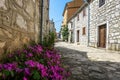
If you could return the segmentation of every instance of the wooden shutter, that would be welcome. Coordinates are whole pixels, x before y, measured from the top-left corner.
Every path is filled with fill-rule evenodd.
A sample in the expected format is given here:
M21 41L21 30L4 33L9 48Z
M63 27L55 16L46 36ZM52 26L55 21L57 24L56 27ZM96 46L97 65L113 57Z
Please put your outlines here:
M77 15L77 21L79 21L79 15Z
M83 17L86 16L86 9L83 9Z
M83 35L86 35L86 29L87 28L83 27Z

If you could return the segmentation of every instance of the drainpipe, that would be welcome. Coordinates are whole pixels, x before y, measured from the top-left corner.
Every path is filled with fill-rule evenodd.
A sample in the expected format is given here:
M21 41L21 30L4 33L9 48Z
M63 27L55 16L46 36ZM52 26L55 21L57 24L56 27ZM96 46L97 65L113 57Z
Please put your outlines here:
M39 0L40 5L39 10L40 12L41 10L40 15L41 13L40 17L41 15L40 20L40 44L42 44L42 35L43 23L43 0Z
M90 33L89 35L90 31L90 6L89 1L91 0L83 0L88 6L88 36L87 45L89 48L90 37Z

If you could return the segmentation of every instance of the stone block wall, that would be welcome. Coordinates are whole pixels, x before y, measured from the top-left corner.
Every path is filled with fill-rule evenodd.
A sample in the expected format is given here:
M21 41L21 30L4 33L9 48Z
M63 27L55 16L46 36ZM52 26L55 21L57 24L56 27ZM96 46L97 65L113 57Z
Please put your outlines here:
M49 33L50 28L49 25L50 27L49 22L49 0L43 0L43 24L42 33L43 33L42 37L44 41L44 37L46 37Z
M9 51L16 50L14 49L22 47L23 44L28 44L29 42L29 41L33 40L37 42L39 39L40 28L39 27L40 24L39 23L40 18L39 11L39 0L0 0L0 53L3 53L5 49Z
M107 26L106 25L107 29L107 33L106 35L107 37L106 42L107 46L106 47L107 49L116 50L120 50L120 0L105 0L105 4L100 7L99 6L99 0L93 0L93 2L91 2L90 7L90 45L94 47L97 47L98 39L98 27L101 25L106 24Z

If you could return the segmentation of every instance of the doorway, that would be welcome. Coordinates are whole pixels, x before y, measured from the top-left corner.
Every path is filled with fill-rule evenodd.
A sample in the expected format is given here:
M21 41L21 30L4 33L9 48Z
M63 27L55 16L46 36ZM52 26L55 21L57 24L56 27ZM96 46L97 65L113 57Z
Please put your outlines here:
M79 42L79 30L77 30L77 42Z
M99 33L99 43L98 47L105 48L106 48L106 24L104 25L99 26L99 31L98 29Z

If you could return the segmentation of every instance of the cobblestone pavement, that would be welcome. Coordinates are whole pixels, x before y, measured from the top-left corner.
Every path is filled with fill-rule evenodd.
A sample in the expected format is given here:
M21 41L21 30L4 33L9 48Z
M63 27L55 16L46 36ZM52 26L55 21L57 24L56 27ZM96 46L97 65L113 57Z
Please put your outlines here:
M81 46L79 45L71 44L64 42L58 42L55 44L55 48L60 51L62 58L64 64L66 68L68 68L71 72L72 74L69 80L120 80L120 52L111 51L102 49L98 49L94 48Z

